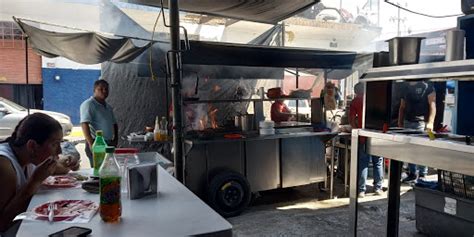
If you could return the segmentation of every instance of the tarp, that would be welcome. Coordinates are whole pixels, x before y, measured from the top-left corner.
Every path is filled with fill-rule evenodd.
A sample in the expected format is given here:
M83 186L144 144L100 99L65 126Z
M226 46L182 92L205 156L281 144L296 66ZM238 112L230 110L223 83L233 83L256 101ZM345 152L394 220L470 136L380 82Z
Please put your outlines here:
M149 43L141 47L135 45L131 38L111 38L103 36L97 33L88 32L78 33L66 33L54 32L41 29L25 23L19 19L16 21L28 37L29 42L32 48L39 54L46 57L56 57L61 56L76 62L84 64L94 64L101 63L105 61L109 61L117 63L123 63L130 62L152 45Z
M183 64L198 65L256 66L261 67L288 67L342 69L353 69L360 58L355 52L348 52L295 48L261 46L198 41L190 41L190 49L182 54ZM19 19L16 20L26 34L33 49L43 56L50 57L62 56L73 61L85 64L95 64L107 61L118 63L130 62L145 51L153 43L148 43L142 47L137 46L131 38L109 38L94 32L70 33L63 33L44 30L25 23Z
M194 13L224 17L264 23L275 24L298 13L319 2L319 0L236 0L222 0L218 1L214 0L179 0L179 6L180 10ZM161 7L161 0L130 0L127 2L143 5ZM168 0L163 0L164 7L168 6Z

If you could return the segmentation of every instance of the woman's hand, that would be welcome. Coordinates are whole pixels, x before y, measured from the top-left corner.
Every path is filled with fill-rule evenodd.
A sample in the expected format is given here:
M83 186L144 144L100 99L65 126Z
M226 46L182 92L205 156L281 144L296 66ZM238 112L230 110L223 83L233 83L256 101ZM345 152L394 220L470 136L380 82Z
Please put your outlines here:
M37 166L34 171L30 178L30 182L33 182L37 184L41 184L43 180L44 180L55 173L57 163L54 157L50 157Z

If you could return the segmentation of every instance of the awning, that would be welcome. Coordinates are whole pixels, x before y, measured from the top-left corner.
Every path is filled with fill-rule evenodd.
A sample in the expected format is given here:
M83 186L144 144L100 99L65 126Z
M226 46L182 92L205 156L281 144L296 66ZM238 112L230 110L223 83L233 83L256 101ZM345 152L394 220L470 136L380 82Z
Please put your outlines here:
M194 65L216 65L239 66L278 67L318 68L335 69L352 69L362 61L366 61L368 57L352 52L331 51L312 49L261 46L198 41L190 41L190 50L182 53L183 64ZM16 20L26 34L33 49L40 54L47 57L56 57L61 56L82 64L95 64L110 61L116 63L126 63L131 61L148 49L152 43L148 43L142 47L136 46L133 40L128 38L109 38L94 32L70 33L62 33L44 30L25 23L18 19Z
M365 55L360 55L354 52L334 51L284 47L275 47L237 44L197 41L190 41L190 50L182 53L183 64L206 65L250 66L271 67L279 67L283 68L287 67L310 68L345 69L353 69L355 65L359 65L361 60L371 59Z
M179 6L180 10L194 13L217 16L264 23L275 24L298 13L319 2L319 0L238 0L222 0L218 1L214 0L179 0ZM128 0L129 3L159 7L161 6L161 0ZM163 0L164 7L168 6L168 0Z
M39 54L46 57L56 57L60 56L82 64L97 64L105 61L109 61L117 63L123 63L130 62L152 45L149 43L141 47L135 45L131 38L111 38L95 33L90 32L72 33L62 33L43 30L23 22L19 18L16 21L28 37L29 42L34 50Z

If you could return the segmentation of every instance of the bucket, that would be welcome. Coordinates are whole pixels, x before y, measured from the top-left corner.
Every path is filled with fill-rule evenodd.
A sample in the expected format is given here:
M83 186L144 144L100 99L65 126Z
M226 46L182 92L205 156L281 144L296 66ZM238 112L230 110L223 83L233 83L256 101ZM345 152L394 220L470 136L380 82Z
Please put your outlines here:
M419 58L421 45L421 41L425 37L396 37L386 41L389 42L389 62L391 66L398 65L416 64L419 62Z

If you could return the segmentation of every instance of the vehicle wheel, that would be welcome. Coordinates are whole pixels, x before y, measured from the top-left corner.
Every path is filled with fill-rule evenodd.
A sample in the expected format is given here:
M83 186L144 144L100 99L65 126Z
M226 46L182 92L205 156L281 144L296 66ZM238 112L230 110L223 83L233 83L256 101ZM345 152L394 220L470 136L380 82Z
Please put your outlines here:
M239 215L249 204L251 199L250 186L248 182L245 177L240 174L236 172L230 171L226 171L218 174L213 177L210 183L208 191L208 201L210 206L217 212L224 217L231 217Z

